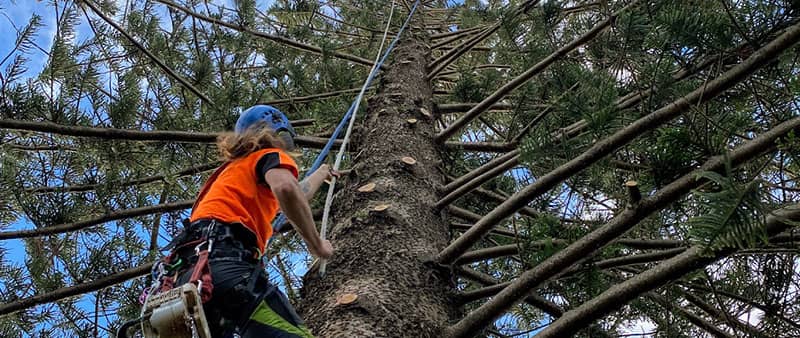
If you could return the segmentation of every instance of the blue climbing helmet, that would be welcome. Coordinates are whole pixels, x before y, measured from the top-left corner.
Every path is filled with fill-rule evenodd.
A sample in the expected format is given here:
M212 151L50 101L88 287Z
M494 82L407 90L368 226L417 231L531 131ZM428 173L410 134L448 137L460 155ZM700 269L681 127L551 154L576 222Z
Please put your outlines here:
M235 133L242 133L252 126L260 122L265 122L269 128L273 130L277 135L283 139L289 149L294 149L294 144L293 139L296 134L288 118L280 110L268 105L255 105L242 112L235 126Z

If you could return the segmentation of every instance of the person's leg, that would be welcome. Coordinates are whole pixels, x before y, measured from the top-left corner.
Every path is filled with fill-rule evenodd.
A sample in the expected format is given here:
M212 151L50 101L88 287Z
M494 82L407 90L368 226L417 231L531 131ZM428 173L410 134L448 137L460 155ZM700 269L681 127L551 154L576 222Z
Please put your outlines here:
M272 337L279 338L313 338L313 336L304 324L293 308L284 294L274 286L270 285L267 292L242 328L241 334L242 338Z

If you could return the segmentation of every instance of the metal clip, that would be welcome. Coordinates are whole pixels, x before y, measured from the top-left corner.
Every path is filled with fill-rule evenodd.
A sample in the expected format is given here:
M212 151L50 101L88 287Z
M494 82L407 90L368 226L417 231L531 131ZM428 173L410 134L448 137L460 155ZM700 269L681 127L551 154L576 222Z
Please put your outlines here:
M213 237L217 222L213 220L212 220L210 226L209 224L207 240L209 244L208 245L207 249L210 255L212 251L214 242L214 237Z

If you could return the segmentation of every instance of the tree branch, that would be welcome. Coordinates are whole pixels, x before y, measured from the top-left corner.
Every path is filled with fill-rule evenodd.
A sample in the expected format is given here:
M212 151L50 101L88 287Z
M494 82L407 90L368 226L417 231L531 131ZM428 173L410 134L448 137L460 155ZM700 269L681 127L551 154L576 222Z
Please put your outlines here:
M60 288L50 292L6 303L0 305L0 316L35 306L95 291L144 275L148 274L152 267L152 262L138 267L132 268L89 282L67 287Z
M494 234L507 237L514 238L518 238L517 234L511 231L502 229L493 229L490 234ZM452 229L463 230L469 230L472 226L471 224L457 223L451 223L450 226Z
M486 28L487 27L481 26L478 26L470 28L454 31L446 32L443 33L433 34L430 37L431 40L435 40L443 38L452 37L450 36L463 35L468 34L469 35L473 34L474 31Z
M694 305L713 318L719 321L727 323L732 329L746 332L748 337L755 337L766 338L765 334L756 328L746 323L744 323L735 318L732 318L728 313L714 307L704 301L695 295L689 292L685 292L683 295L688 302Z
M687 283L677 282L680 284L690 289L700 291L704 293L713 293L729 298L756 308L764 312L766 316L776 318L788 324L796 329L800 330L800 324L785 317L776 312L774 307L771 307L757 302L740 295L716 289L712 290L711 288L693 283Z
M509 197L506 195L504 195L497 192L478 187L471 192L483 198L493 200L498 203L503 203ZM541 216L539 212L530 207L522 207L518 212L522 215L534 218Z
M735 337L722 330L715 325L707 321L698 315L688 311L682 307L673 304L657 294L651 292L646 294L646 296L664 308L683 317L696 326L717 338L735 338Z
M115 22L101 11L93 1L89 0L86 0L81 3L86 4L93 12L114 28L133 44L136 48L140 50L168 75L177 81L183 86L188 89L199 98L212 107L216 106L213 101L202 93L184 78L177 74L177 72L167 66L164 62L154 55L140 43L136 40L131 35Z
M90 219L73 223L68 223L27 230L8 231L0 232L0 240L25 238L57 234L76 231L97 225L112 221L153 214L176 211L191 208L195 200L184 200L182 201L130 209L125 209L108 213L104 215Z
M499 175L511 169L519 164L519 157L518 155L511 158L505 162L493 167L482 174L467 182L462 183L455 189L436 202L435 208L439 209L453 202L460 197L465 195L484 183L493 179Z
M742 62L713 80L708 82L685 96L639 119L608 137L597 142L587 150L573 159L541 177L534 183L525 187L484 217L470 230L453 242L438 255L436 259L440 264L450 264L461 254L480 239L492 227L524 206L532 200L540 196L568 178L578 173L604 158L641 135L654 129L673 119L694 105L698 105L710 100L737 83L741 81L800 40L800 24L797 24ZM777 137L776 130L784 130L787 124L794 124L796 120L791 120L760 136L762 140L768 135ZM767 148L772 144L771 140L758 145Z
M155 0L158 2L183 12L197 19L208 22L228 28L285 45L303 51L311 52L320 55L329 55L363 65L373 67L373 61L357 56L345 53L329 50L324 50L320 47L307 44L293 40L284 37L262 32L255 31L246 27L230 23L195 12L188 8L167 0ZM385 66L380 68L385 70Z
M591 232L545 260L535 267L523 273L511 285L489 301L446 330L449 337L464 337L469 336L468 332L474 332L487 325L518 301L527 290L531 290L547 280L561 274L569 267L591 257L594 253L620 236L644 219L656 211L667 206L700 184L705 180L697 174L706 171L723 171L728 163L734 167L773 148L778 138L800 128L800 116L779 125L755 139L740 146L728 154L711 158L700 168L674 181L658 191L651 197L644 199L634 206L625 210L607 224Z
M63 125L50 122L43 122L27 121L7 119L0 119L0 128L41 132L72 136L81 137L93 137L107 139L149 141L180 142L207 143L214 143L221 133L175 131L145 131L122 129ZM328 140L322 138L307 136L296 136L294 139L296 144L301 147L322 148ZM338 144L342 141L336 141Z
M443 103L441 104L437 104L435 107L436 112L440 114L461 113L466 112L474 107L479 103L451 103L447 104ZM496 103L489 107L486 111L497 110L511 110L515 108L514 104L506 103Z
M504 142L506 143L483 142L458 142L448 141L443 145L447 148L451 150L457 150L481 152L486 152L503 153L513 151L518 147L518 143Z
M681 254L663 262L652 268L629 279L624 282L615 284L601 294L591 300L568 312L539 334L538 338L551 338L569 336L579 328L615 310L644 293L657 288L690 272L705 266L735 252L731 247L709 252L707 248L696 244ZM788 223L800 221L800 205L795 205L778 210L768 216L766 222L766 231L769 236L781 232L792 225Z
M26 189L27 192L34 193L61 192L80 192L94 190L105 184L86 184L84 185L62 186L63 187L51 186ZM181 177L193 175L217 168L221 164L218 162L205 163L207 164L198 165L179 171L171 175L172 176ZM166 177L165 175L154 175L156 176L151 176L119 183L114 183L115 186L120 187L124 187L140 185L159 181L163 181Z
M521 86L535 76L543 71L556 61L562 58L575 49L591 40L613 23L618 15L635 3L635 1L613 14L608 18L598 23L589 31L559 49L529 69L498 89L488 97L475 106L435 137L438 142L443 142L449 138L475 118L515 89ZM436 69L430 73L435 73Z
M458 58L473 48L479 43L487 38L497 31L501 26L500 21L488 27L481 33L472 37L458 45L448 50L445 54L428 64L427 69L433 69L428 73L427 78L430 80L437 76L441 72L450 64Z
M512 159L517 158L520 153L520 150L513 150L488 162L473 170L461 176L447 184L442 189L443 193L447 194L459 187L476 178L495 167Z
M532 293L525 297L524 301L529 304L543 311L556 318L560 317L565 312L562 308L554 302L550 301L539 295L534 293ZM457 274L463 277L487 286L495 285L500 283L494 277L465 267L459 267L456 271Z
M257 104L274 105L291 104L304 102L319 99L333 97L351 93L356 93L360 92L361 88L351 88L353 89L348 89L317 94L305 96L288 98L284 99L279 99L268 101L261 102Z

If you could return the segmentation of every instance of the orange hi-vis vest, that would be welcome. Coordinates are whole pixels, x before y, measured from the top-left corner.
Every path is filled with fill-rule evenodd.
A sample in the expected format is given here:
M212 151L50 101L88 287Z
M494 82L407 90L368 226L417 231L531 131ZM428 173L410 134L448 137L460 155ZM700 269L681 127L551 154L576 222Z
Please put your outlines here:
M298 178L298 171L296 163L290 156L280 149L276 148L268 148L256 151L244 157L226 163L213 174L204 185L199 194L192 211L190 218L192 222L203 219L212 219L226 223L237 223L241 224L254 233L257 241L258 249L263 253L266 245L273 232L271 224L279 209L279 204L276 198L264 180L264 173L268 170L275 168L283 168L291 171L294 176Z

